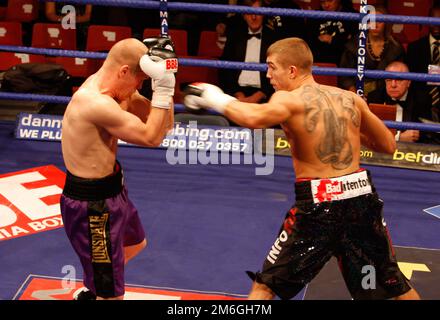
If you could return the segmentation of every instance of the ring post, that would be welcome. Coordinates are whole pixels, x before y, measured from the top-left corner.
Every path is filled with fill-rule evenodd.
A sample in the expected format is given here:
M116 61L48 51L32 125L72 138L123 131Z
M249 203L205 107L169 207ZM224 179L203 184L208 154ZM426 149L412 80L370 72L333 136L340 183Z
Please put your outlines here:
M161 36L167 36L168 34L168 4L167 0L160 0L159 10L160 12L160 17L161 29L160 27L161 32Z
M364 97L364 89L365 69L366 49L366 45L368 33L368 19L369 15L367 14L368 8L368 0L361 0L360 4L360 8L361 20L359 24L359 34L357 64L356 92L359 96Z

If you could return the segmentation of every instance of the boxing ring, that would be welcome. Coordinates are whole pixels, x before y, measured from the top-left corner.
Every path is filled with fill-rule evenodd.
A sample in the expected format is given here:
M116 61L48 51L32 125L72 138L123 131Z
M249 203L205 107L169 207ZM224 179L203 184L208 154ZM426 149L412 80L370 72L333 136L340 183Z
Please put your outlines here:
M186 164L172 165L168 163L167 149L120 147L118 157L124 169L126 184L132 201L138 209L148 240L147 248L126 266L127 299L244 299L252 286L245 270L259 271L286 212L294 202L294 175L290 157L275 156L273 173L269 175L255 175L258 164ZM424 299L440 299L440 172L365 165L372 173L373 180L385 204L384 217L389 228L400 266ZM69 243L57 216L52 215L32 225L28 220L3 221L0 230L0 299L71 299L73 292L81 286L82 273L79 261ZM2 183L15 177L37 172L42 178L21 183L29 190L59 185L64 171L60 142L17 139L15 122L0 121L0 215L11 217L10 210L20 211L20 197L13 198ZM296 300L327 299L350 299L333 258L317 278L295 297ZM235 12L256 12L284 14L289 10L259 9L235 6L196 6L176 2L168 4L169 9L219 10ZM95 58L102 58L106 54L33 48L0 46L0 50ZM192 59L178 59L181 65L203 65L214 67L262 70L262 65ZM51 102L67 102L69 97L5 93L1 92L0 99L26 99ZM100 0L92 3L158 8L160 3L153 1L116 1ZM438 126L410 123L387 122L388 127L422 129L430 131L440 131ZM314 68L318 74L354 75L356 71L327 68ZM391 75L420 81L439 80L440 76L409 74ZM406 21L426 24L434 22L429 18L405 17ZM368 76L380 78L390 77L389 72L367 71ZM46 196L45 205L56 205L56 197ZM297 16L317 17L316 13L303 10ZM19 222L22 226L11 230L10 225ZM73 0L74 3L87 3L92 1Z

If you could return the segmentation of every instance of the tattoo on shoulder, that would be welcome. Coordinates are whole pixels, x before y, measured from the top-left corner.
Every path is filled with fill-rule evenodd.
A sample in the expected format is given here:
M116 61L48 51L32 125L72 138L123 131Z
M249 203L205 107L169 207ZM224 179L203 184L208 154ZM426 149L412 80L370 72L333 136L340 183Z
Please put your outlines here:
M348 132L348 126L350 123L356 127L360 127L360 117L359 112L356 108L354 98L348 93L341 91L332 91L320 86L314 86L310 85L304 87L300 95L304 102L305 108L304 125L306 130L310 133L314 132L319 122L322 121L324 130L321 135L319 144L315 147L315 152L320 161L326 164L331 164L334 169L343 170L350 166L353 160L353 153L351 144L347 136Z

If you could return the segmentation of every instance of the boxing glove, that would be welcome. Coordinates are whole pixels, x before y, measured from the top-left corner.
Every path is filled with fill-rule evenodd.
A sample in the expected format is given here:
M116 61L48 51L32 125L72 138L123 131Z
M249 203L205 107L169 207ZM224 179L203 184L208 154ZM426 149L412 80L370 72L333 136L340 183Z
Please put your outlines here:
M178 69L178 61L175 52L173 43L171 39L167 37L156 37L152 38L147 38L142 41L148 49L147 54L141 58L141 67L143 67L143 71L152 78L157 79L162 77L164 73L168 73L171 72L176 73ZM156 61L156 64L151 63Z
M140 66L143 72L152 78L152 87L153 93L151 101L152 106L155 107L169 109L172 104L172 99L174 95L175 83L175 78L174 74L178 69L178 62L171 39L167 37L162 37L158 38L150 38L144 39L143 43L147 46L148 52L140 60Z
M186 108L189 112L196 113L200 113L201 110L207 109L211 109L221 114L223 114L226 106L231 102L238 100L230 95L224 93L220 88L214 85L205 83L193 83L184 88L184 97L183 102Z

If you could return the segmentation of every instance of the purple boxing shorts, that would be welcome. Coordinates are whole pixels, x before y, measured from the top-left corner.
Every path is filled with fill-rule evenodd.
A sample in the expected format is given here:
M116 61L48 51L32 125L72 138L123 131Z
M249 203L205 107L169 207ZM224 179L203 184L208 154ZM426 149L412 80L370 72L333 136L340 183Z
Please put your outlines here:
M79 257L84 271L84 285L99 297L108 298L124 295L124 247L139 244L145 239L145 234L136 209L128 197L126 189L123 183L123 174L120 166L117 161L114 173L101 179L86 179L74 176L67 171L66 182L60 202L62 217L66 233L75 251Z

